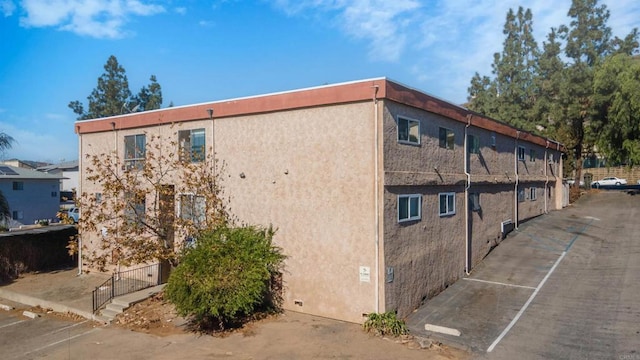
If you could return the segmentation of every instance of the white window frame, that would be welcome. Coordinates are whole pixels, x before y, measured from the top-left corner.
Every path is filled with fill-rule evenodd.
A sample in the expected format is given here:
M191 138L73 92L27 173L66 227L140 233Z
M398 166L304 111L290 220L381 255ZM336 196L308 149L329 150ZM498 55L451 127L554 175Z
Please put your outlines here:
M206 200L205 196L199 195L192 193L181 193L179 196L179 215L182 220L192 221L197 225L204 224L206 217ZM185 207L185 198L190 202L187 204L190 208Z
M405 144L416 145L420 145L421 141L421 124L420 120L413 119L402 116L397 116L397 138L399 143ZM411 141L411 134L412 124L416 124L418 133L416 141ZM407 131L406 134L406 139L401 138L404 134L401 133L400 128L400 122L406 122Z
M468 153L471 154L480 154L480 139L477 135L469 134L467 139L468 143L467 145Z
M411 221L421 220L422 194L404 194L397 196L398 219L398 223ZM407 216L403 218L401 216L401 201L406 199L406 203L407 207L406 212ZM417 215L412 215L412 200L417 200Z
M456 192L447 192L445 193L439 193L438 197L439 199L439 205L438 209L440 217L448 216L456 214L455 203L456 199L455 198ZM442 208L443 204L443 197L445 200L444 204L445 206L444 213Z
M443 148L449 150L454 150L455 148L455 132L451 129L443 127L439 127L438 135L440 148ZM443 129L444 131L444 140L442 137ZM450 135L452 140L450 143L449 141Z
M182 130L178 131L178 136L179 156L181 161L188 162L200 162L204 161L206 154L205 150L206 146L206 133L204 128L197 128L199 129ZM193 146L195 135L200 135L204 138L204 142L201 148L195 147Z
M526 148L523 146L518 146L518 150L517 157L518 161L525 161Z
M481 193L475 192L476 193L472 192L473 193L469 193L469 202L471 211L476 212L477 212L481 211L480 194Z
M141 169L145 161L146 157L146 134L137 134L124 136L124 156L123 156L126 167L128 169L134 168ZM127 141L133 139L133 148L127 147ZM139 139L142 139L142 144L139 144ZM142 145L142 147L137 146Z
M536 187L531 187L529 190L529 199L530 201L534 201L537 200L537 194Z

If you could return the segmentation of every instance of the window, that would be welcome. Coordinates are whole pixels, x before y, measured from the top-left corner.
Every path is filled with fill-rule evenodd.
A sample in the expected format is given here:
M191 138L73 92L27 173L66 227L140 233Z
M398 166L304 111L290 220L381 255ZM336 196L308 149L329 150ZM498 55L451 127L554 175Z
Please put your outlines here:
M140 134L136 135L125 136L124 141L125 142L124 159L126 168L129 169L134 168L139 169L143 166L145 158L146 146L146 138L145 134Z
M51 197L55 197L54 198L58 196L58 193L56 191L52 191L51 193Z
M180 196L180 215L182 219L192 221L197 224L203 223L205 220L205 210L206 212L205 203L205 197L191 194L184 194Z
M142 193L138 194L126 193L125 196L125 206L124 210L127 221L130 225L142 223L145 219L145 213L146 209L145 202L145 195Z
M192 130L183 130L178 132L179 154L181 161L194 162L199 162L204 161L205 155L205 129L196 129Z
M439 146L442 148L453 150L454 148L454 134L452 130L440 127L439 130Z
M420 122L417 120L413 120L405 118L398 117L397 124L398 122L398 141L402 143L414 144L419 145L420 143Z
M535 201L537 198L536 193L536 189L537 188L534 187L530 188L530 194L529 198L531 201Z
M468 135L468 142L467 146L468 148L468 152L471 154L479 154L480 152L479 137L472 135Z
M524 202L525 200L525 194L524 189L519 189L518 192L518 202Z
M439 212L440 216L452 215L455 214L455 193L439 193Z
M398 221L401 222L408 221L417 220L421 219L421 202L422 196L414 194L415 195L398 195Z
M525 154L526 150L525 147L521 146L518 146L518 160L520 161L524 161L525 159Z
M492 133L491 137L491 141L490 144L493 149L497 148L496 147L496 137L495 133Z
M102 202L102 193L95 193L95 200L96 204L101 204Z
M475 212L477 212L481 211L480 200L480 194L478 193L470 193L469 195L469 199L470 209Z
M12 219L15 220L22 220L23 218L23 211L13 211L12 214Z
M536 156L536 151L534 149L530 149L529 156L530 154L530 162L535 162Z
M17 190L20 191L24 190L24 182L20 181L14 181L12 186L13 190Z

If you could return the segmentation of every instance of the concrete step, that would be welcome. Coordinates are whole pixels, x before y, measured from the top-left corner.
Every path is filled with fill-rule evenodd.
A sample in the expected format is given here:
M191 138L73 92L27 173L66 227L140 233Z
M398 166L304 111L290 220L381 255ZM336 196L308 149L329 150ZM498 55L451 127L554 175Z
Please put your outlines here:
M113 301L115 302L108 303L105 307L107 309L108 309L122 313L125 310L131 306L127 303L128 304L124 304L117 302Z
M101 316L110 320L110 321L114 319L117 315L122 313L122 311L117 311L105 308L100 313Z

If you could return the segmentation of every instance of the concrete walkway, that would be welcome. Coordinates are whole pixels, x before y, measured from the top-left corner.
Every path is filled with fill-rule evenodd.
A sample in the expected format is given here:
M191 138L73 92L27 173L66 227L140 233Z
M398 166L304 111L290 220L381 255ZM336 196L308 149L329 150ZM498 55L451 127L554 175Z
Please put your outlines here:
M108 322L108 320L92 312L92 291L108 279L111 274L98 273L78 274L77 268L62 270L57 270L49 272L33 273L24 274L12 282L0 285L0 304L3 299L31 306L38 306L62 313L70 312L95 321ZM162 289L162 286L150 288L117 298L122 302L132 304L143 300Z

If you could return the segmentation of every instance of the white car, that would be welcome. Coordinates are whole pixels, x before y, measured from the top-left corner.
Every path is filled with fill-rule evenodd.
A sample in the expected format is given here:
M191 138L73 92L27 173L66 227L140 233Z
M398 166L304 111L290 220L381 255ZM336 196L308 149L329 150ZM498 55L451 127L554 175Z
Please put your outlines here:
M592 187L596 187L597 188L601 186L615 186L626 185L628 180L615 177L606 177L600 180L594 181L591 184Z

